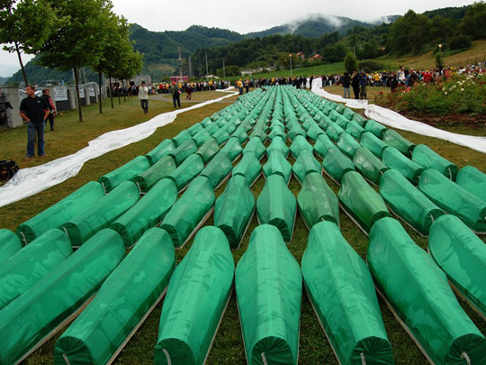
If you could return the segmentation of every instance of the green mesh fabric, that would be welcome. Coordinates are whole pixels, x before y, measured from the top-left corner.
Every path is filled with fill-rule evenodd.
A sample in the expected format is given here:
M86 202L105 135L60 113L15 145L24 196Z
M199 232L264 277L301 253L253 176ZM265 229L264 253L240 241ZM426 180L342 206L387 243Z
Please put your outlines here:
M482 200L486 202L486 174L482 172L476 168L472 166L466 166L460 169L456 177L456 183L464 189L473 194Z
M211 186L214 189L230 174L233 168L232 161L229 155L223 151L220 151L211 161L201 173L201 176L204 176L208 178Z
M417 184L420 175L425 168L418 164L407 157L395 148L393 147L387 147L383 152L382 158L384 163L389 167L398 171L405 177L414 183Z
M195 143L192 139L187 139L175 149L173 151L169 152L169 155L173 157L177 165L179 165L188 157L194 153L197 152L197 147Z
M344 111L343 110L343 115L346 119L351 120L353 119L355 112L351 110L352 109L346 107Z
M349 122L346 128L346 132L356 139L356 140L360 140L362 134L365 133L365 129L359 124L355 121L350 121L352 122Z
M270 225L261 225L256 228L251 235L249 247L239 262L236 270L235 279L236 296L243 336L247 361L249 365L272 364L297 364L299 340L299 325L302 290L302 278L299 266L295 259L287 248L278 229Z
M99 232L89 240L78 250L58 265L47 275L0 312L0 345L2 349L0 353L0 364L13 364L63 321L77 310L98 288L105 279L122 259L125 253L125 247L121 238L114 230L106 229Z
M354 112L353 119L353 120L357 122L357 123L363 127L367 121L365 117L364 118L361 114L355 113Z
M242 148L239 141L237 137L231 137L226 143L224 147L220 150L225 153L226 153L230 160L231 161L235 160L242 152Z
M214 139L215 138L219 145L223 144L224 143L230 138L230 134L223 128L222 128L213 134Z
M331 125L330 123L326 130L326 133L332 141L336 142L338 141L341 134L345 132L343 128L342 128L338 125L336 123L332 123Z
M244 176L246 179L247 185L252 185L256 180L261 173L262 168L260 162L257 158L254 153L249 152L249 153L244 154L242 158L237 165L233 168L232 173L233 176L240 175Z
M197 146L200 147L209 140L213 138L210 133L206 130L204 130L206 129L202 130L192 137Z
M73 217L69 221L62 225L62 228L66 230L74 246L80 245L100 230L106 227L119 216L125 212L137 202L139 198L139 192L137 186L132 181L126 181L118 186L108 194L100 199L95 203L91 205L79 215Z
M341 134L339 139L336 144L340 150L348 156L348 157L353 158L355 153L358 148L360 148L360 144L350 135L345 132Z
M149 160L144 156L139 156L122 166L100 177L98 181L102 184L106 192L109 192L122 183L133 179L139 174L149 169L151 165Z
M243 151L244 155L248 153L253 152L258 159L262 158L265 152L265 147L262 142L262 140L258 137L251 137L247 143Z
M294 124L291 129L289 129L287 133L290 139L293 140L298 136L304 137L305 139L306 134L305 130L298 124Z
M301 189L298 195L297 200L300 214L308 228L311 229L314 225L323 220L334 222L339 226L339 205L337 197L329 187L320 173L310 172L303 180Z
M209 137L199 148L197 152L202 158L204 162L205 163L209 162L217 153L219 150L219 146L217 142L213 137Z
M46 232L5 261L0 269L0 309L2 309L33 286L54 269L72 253L71 242L65 233L58 229L53 229Z
M191 133L186 129L182 131L176 136L172 139L176 146L179 147L185 143L186 142L191 140Z
M410 156L411 151L413 150L415 145L411 142L406 139L394 130L387 129L383 134L382 140L388 145L396 148L405 155Z
M272 126L268 135L269 138L273 140L275 138L284 138L286 137L285 128L282 126L278 125L276 126Z
M418 189L413 185L397 170L391 169L384 173L381 179L379 189L380 193L393 211L417 230L423 234L428 235L430 226L437 218L443 214L442 210L438 206L432 202Z
M204 167L204 162L202 158L197 154L193 154L186 159L176 170L172 172L169 178L173 179L178 189L179 190L183 189L190 181L200 174Z
M7 229L0 229L0 264L4 262L20 250L22 246L21 242L17 235L11 231Z
M430 230L429 245L429 249L435 261L459 290L473 305L477 309L484 315L486 315L486 289L484 286L484 279L486 272L486 247L483 241L476 236L460 219L452 215L444 215L435 221Z
M349 122L348 119L343 116L338 116L335 121L341 128L346 129Z
M355 167L352 161L345 155L336 147L334 147L329 149L323 161L323 167L325 170L332 178L339 183L346 172L355 170Z
M241 175L234 175L229 181L223 194L220 195L216 201L214 215L214 225L220 228L225 234L230 244L231 248L237 248L247 227L255 208L255 199L248 186L245 176Z
M460 306L448 283L445 275L435 264L432 258L411 239L399 222L391 218L384 218L375 223L370 234L370 242L368 250L368 260L369 266L378 286L384 293L403 321L435 364L465 364L463 353L467 354L473 364L481 364L486 362L486 340Z
M326 134L322 134L321 136L320 134L316 141L313 148L314 148L315 153L323 158L325 157L329 149L333 148L337 147L336 146L329 138Z
M113 222L110 227L119 233L123 239L126 246L131 247L141 237L146 230L158 224L175 202L178 196L177 188L172 179L164 179L159 182L131 208Z
M215 199L215 195L208 178L201 176L193 180L188 188L172 207L162 221L161 228L165 229L170 235L175 246L179 247L183 245L192 232L203 218L210 210L214 203Z
M296 158L299 156L302 151L307 150L312 152L314 150L313 149L312 145L308 142L304 136L299 135L294 138L292 143L290 147L290 150L293 156Z
M175 257L174 248L168 233L158 228L152 228L146 232L137 244L115 270L110 274L101 287L94 299L56 342L54 353L54 359L56 363L64 363L67 358L71 364L89 364L100 365L108 363L116 351L150 308L162 294L167 286L175 264Z
M362 259L343 237L337 225L332 222L322 222L315 225L310 232L306 249L302 259L302 272L307 293L338 357L341 364L346 365L362 364L362 357L369 364L394 364L391 344L387 337L372 277L366 265Z
M474 195L465 190L436 170L432 169L426 169L420 177L418 187L431 200L447 212L455 215L462 219L465 223L473 229L482 232L486 231L486 202L479 199Z
M153 165L154 164L164 156L166 155L175 148L174 144L171 139L166 139L144 156L150 161L151 165Z
M82 214L95 204L105 196L103 188L99 183L92 181L84 185L57 203L18 226L17 232L26 242L30 242L41 235L49 229L58 228L71 219Z
M387 129L386 127L379 123L374 120L370 119L371 120L367 120L367 121L364 128L365 130L370 132L377 137L381 139L384 133Z
M306 175L311 172L316 172L321 173L322 168L319 162L315 158L312 151L305 150L301 153L292 167L292 170L294 174L298 179L301 183L305 179Z
M307 131L307 137L313 140L314 141L316 141L319 136L326 133L316 124L313 124Z
M374 183L379 184L381 176L388 168L382 161L373 154L365 147L359 147L356 151L353 159L353 163L358 171L360 171L362 175Z
M196 123L191 126L192 127L187 128L187 130L190 134L192 136L196 135L198 133L204 129L204 128L201 123Z
M168 155L163 157L150 168L134 177L133 181L137 184L141 192L145 193L149 191L156 183L164 178L168 177L176 168L176 164L174 158Z
M288 188L282 176L275 174L268 176L264 187L257 200L257 212L260 223L265 224L270 224L276 226L280 231L285 240L289 242L291 238L295 221L296 205L296 199L293 193Z
M237 138L240 144L245 142L248 138L248 136L246 130L240 126L232 133L231 137L233 137Z
M341 182L342 184L338 194L339 199L351 214L355 217L365 230L369 231L375 222L381 218L389 215L388 210L381 196L372 188L368 184L358 172L352 171L348 171L344 176Z
M277 174L283 177L286 183L288 184L292 173L292 167L290 163L286 159L282 153L276 151L271 153L270 153L268 157L268 161L263 165L263 172L266 178L274 174Z
M381 140L372 133L370 132L366 132L361 135L360 144L364 147L366 148L376 156L381 159L384 149L389 146Z
M277 151L283 154L283 156L287 157L289 153L289 149L286 144L285 141L285 137L275 137L270 144L267 149L267 154L269 154L273 152L273 151Z
M430 168L434 169L438 171L450 179L455 180L457 173L458 169L456 165L441 156L427 146L422 144L423 145L418 145L413 149L412 158L413 161L426 168Z
M182 364L193 365L202 364L207 354L231 292L234 273L234 263L227 239L221 230L216 227L207 226L199 231L188 253L176 268L171 278L161 314L154 361L158 365Z

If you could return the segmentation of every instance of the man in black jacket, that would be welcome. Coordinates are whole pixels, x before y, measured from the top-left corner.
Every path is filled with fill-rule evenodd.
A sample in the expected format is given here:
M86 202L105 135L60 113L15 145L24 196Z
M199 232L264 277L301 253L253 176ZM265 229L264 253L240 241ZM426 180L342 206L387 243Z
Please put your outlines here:
M35 95L35 88L29 85L26 88L27 97L22 100L20 107L20 115L28 129L27 153L25 157L30 158L34 157L35 151L35 142L37 138L37 146L38 156L44 156L44 123L49 114L49 106L45 103L43 99Z
M354 96L355 94L355 99L359 99L360 95L360 75L358 72L354 71L352 77L351 84L353 88Z
M344 92L343 98L351 98L350 92L351 78L349 74L349 73L345 72L341 80Z

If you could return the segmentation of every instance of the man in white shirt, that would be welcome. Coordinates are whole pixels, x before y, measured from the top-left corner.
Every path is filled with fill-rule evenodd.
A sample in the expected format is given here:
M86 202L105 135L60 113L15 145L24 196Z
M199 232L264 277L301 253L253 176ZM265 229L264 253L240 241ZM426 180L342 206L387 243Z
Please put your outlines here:
M138 97L141 103L141 106L145 114L149 113L148 112L148 98L149 92L148 88L145 83L145 81L142 81L140 87L139 85Z

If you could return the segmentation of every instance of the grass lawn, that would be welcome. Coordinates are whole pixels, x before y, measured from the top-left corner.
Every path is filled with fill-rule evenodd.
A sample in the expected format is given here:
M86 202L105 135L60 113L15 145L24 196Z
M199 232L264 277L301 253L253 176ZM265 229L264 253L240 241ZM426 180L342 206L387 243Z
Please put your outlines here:
M15 229L17 225L53 204L87 182L93 180L154 147L165 138L171 138L184 129L228 105L224 102L213 104L203 108L180 114L174 123L158 129L151 137L87 162L78 175L58 185L36 195L0 209L0 228ZM87 122L79 126L73 121L65 121L71 128L63 132L63 119L59 118L59 134L66 133L64 145L57 153L63 155L65 151L75 149L69 144L74 143L78 146L85 146L88 140L108 130L126 127L146 120L138 107L137 101L133 100L121 106L110 116L98 117L96 113L87 111ZM222 322L207 362L209 364L246 364L234 293ZM331 349L320 328L305 294L302 305L300 343L300 364L337 364ZM157 337L158 325L162 304L159 304L154 311L118 357L115 364L151 364L153 360L153 350ZM380 302L387 332L392 343L397 364L410 365L421 365L427 363L420 352L384 305ZM432 148L461 167L467 164L471 164L486 172L486 161L484 154L440 140L400 131L407 138L416 143L426 143ZM348 241L361 256L365 258L368 242L367 237L341 212L341 230ZM308 232L301 218L297 217L293 238L288 247L291 252L300 263L306 244ZM28 359L27 364L51 364L55 340L51 340ZM25 130L7 130L0 137L12 151L20 150L19 144L25 137ZM255 217L241 247L232 252L236 263L248 247L249 236L257 224ZM464 304L460 303L482 331L486 334L486 324ZM154 102L150 105L153 113L171 110L171 105ZM264 186L264 179L260 178L252 189L256 198ZM421 247L425 247L426 241L406 227L412 237ZM293 177L288 187L296 194L300 191L300 184ZM179 262L191 246L191 241L185 248L176 252ZM327 178L328 185L337 193L338 187ZM224 185L217 192L217 196L225 189ZM77 139L71 143L67 135ZM207 224L213 224L212 217Z

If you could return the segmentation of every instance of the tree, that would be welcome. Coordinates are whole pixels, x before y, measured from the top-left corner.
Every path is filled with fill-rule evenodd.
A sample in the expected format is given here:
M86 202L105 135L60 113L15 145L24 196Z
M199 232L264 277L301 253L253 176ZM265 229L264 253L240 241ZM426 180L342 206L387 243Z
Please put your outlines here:
M95 64L102 51L106 34L106 23L111 13L112 5L110 0L47 0L56 14L67 20L58 25L41 47L39 57L39 63L44 66L58 68L62 70L67 70L72 69L74 72L76 99L78 107L79 121L83 122L82 109L80 104L79 89L79 71L80 67L91 65Z
M470 36L474 39L486 38L486 30L485 26L486 20L486 3L478 2L469 7L463 20L461 26L464 34Z
M409 10L404 16L398 19L392 24L389 37L390 48L395 54L419 53L430 40L430 19L424 15L418 14L411 10Z
M33 54L39 50L43 43L51 34L55 24L61 24L65 20L61 17L57 18L55 13L46 0L0 0L0 43L6 43L7 45L3 47L6 51L17 54L25 85L29 84L22 59L21 52Z
M344 64L345 68L348 73L352 73L352 72L357 70L358 69L358 65L357 60L353 53L349 52L348 52L344 60Z

